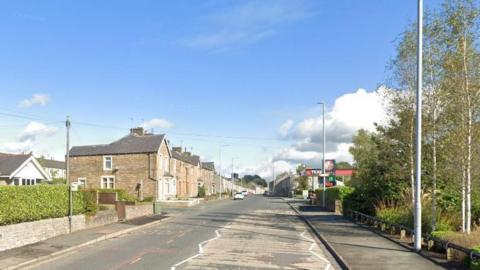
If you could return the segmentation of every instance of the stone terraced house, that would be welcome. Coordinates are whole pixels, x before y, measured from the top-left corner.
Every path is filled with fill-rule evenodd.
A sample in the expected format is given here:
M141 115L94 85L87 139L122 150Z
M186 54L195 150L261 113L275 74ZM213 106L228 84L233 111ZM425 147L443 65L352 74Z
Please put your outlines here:
M144 128L134 128L130 130L130 134L120 139L109 144L78 146L72 147L70 151L70 171L69 180L87 188L118 189L126 190L129 194L140 199L147 197L152 197L158 201L171 199L176 197L177 181L171 171L171 162L172 154L169 148L168 142L164 134L157 135L145 132Z
M181 147L174 147L172 150L172 155L173 173L177 179L177 198L194 198L198 196L198 187L201 182L199 182L201 177L201 166L200 157L197 155L193 155L189 152L183 151Z
M201 165L201 177L204 187L205 187L206 195L210 195L218 193L217 192L217 190L215 178L215 167L214 162L202 162Z

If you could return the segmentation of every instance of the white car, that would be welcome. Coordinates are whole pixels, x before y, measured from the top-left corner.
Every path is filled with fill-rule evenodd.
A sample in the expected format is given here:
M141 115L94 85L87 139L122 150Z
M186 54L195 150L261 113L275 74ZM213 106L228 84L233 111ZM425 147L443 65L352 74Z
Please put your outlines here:
M248 196L248 192L247 191L243 191L241 192L244 196Z
M235 200L244 200L245 195L244 197L243 193L239 192L237 192L236 194L235 192L234 199Z

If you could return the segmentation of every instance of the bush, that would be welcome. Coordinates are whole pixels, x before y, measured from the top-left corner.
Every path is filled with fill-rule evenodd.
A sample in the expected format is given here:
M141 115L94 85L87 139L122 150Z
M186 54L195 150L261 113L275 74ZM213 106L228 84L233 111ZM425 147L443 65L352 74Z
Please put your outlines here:
M198 186L198 197L200 198L204 198L206 194L205 188L204 186L200 186L199 188Z
M107 193L116 192L118 201L127 202L135 202L139 200L135 198L135 197L128 194L125 190L121 189L98 189L96 190L100 193Z
M5 225L51 218L56 218L68 216L68 187L65 185L38 185L34 186L4 186L0 187L0 225ZM86 212L85 196L84 192L74 192L73 201L73 214L81 214Z

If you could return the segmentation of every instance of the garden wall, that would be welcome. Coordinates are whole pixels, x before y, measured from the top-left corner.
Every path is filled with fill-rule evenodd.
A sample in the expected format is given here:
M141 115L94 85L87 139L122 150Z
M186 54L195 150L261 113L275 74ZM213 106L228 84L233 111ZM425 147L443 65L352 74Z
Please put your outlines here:
M132 219L138 217L144 216L153 215L153 206L152 202L147 204L125 205L125 209L126 219Z
M41 241L57 236L69 233L69 222L68 217L61 217L63 218L46 219L37 221L21 223L3 226L0 226L0 251L35 243ZM85 215L77 215L72 217L72 231L78 231L86 228Z

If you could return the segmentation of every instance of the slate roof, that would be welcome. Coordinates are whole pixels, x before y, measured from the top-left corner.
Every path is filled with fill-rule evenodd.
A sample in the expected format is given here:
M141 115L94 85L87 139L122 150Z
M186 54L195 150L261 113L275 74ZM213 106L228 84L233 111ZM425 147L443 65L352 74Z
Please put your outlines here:
M160 147L165 137L165 134L155 135L149 134L145 135L130 134L116 141L109 144L95 145L79 146L73 147L70 151L70 156L74 157L77 156L85 156L117 154L124 154L147 153L156 153Z
M211 171L215 171L215 169L214 162L202 162L201 164L203 169L209 170Z
M37 158L37 161L45 168L63 169L66 169L66 166L64 161L50 160L52 159Z
M8 176L10 175L22 165L27 159L31 157L30 153L26 155L24 154L12 154L0 153L0 175L4 176Z
M179 151L172 150L172 157L175 159L191 164L197 166L200 164L200 157L196 155L186 155L188 154L177 152Z

